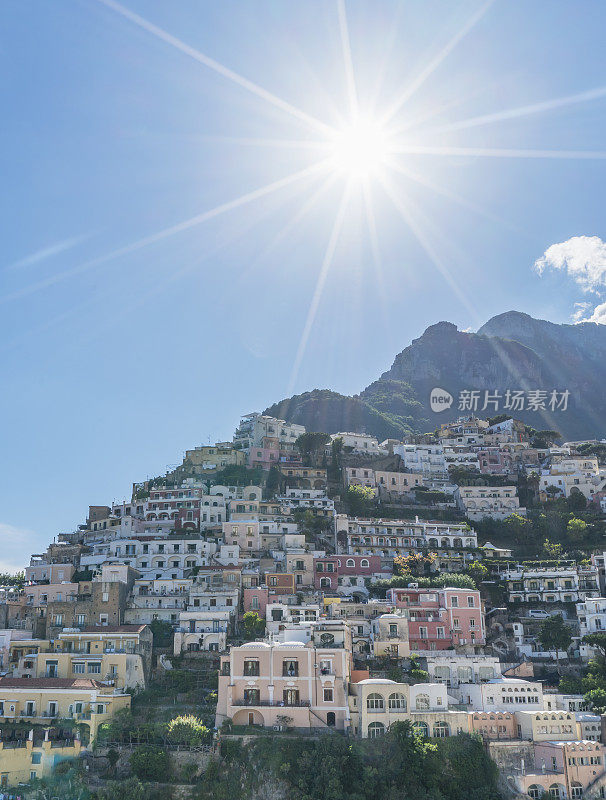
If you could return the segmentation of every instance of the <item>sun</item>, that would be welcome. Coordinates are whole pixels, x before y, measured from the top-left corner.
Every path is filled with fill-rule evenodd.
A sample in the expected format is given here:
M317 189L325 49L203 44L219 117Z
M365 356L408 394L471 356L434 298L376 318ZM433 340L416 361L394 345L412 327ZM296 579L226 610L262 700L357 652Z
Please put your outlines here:
M386 164L389 153L389 147L386 132L378 121L358 117L353 121L338 129L331 138L331 153L329 161L332 168L346 177L361 180L378 176Z

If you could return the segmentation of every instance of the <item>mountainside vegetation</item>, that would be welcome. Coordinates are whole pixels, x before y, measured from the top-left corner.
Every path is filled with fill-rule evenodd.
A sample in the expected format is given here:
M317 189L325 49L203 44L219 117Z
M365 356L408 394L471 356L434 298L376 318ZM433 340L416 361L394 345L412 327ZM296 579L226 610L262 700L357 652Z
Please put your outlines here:
M506 390L569 392L566 408L551 410L547 401L544 409L512 408L510 413L538 430L558 430L566 440L606 436L606 396L602 388L606 380L606 326L587 323L576 325L560 325L511 311L489 320L477 333L459 331L451 322L440 322L430 327L394 358L391 368L357 395L350 397L325 389L318 389L285 399L269 407L265 413L304 425L310 430L331 433L350 430L367 432L382 439L430 431L440 424L457 418L461 413L458 402L460 392L478 390L481 394L475 412L502 412ZM439 413L432 412L428 403L431 391L439 387L453 395L452 406ZM483 408L484 390L501 394L501 406Z

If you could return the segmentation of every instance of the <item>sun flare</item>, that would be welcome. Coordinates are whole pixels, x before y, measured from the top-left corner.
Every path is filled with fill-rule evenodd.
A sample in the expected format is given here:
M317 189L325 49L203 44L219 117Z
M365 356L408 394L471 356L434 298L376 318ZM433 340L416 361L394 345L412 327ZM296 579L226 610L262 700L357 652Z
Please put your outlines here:
M360 179L366 179L377 176L385 165L389 154L389 148L386 132L379 122L362 118L358 118L335 132L331 142L332 150L330 161L331 166L337 171L349 178Z

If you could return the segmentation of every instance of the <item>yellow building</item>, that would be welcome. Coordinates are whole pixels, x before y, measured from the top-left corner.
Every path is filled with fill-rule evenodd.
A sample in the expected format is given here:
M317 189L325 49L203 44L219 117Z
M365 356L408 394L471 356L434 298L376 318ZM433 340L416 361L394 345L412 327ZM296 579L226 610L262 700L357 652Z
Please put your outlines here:
M69 740L52 738L48 728L42 734L43 738L35 737L35 732L32 728L27 739L23 740L12 740L0 739L0 790L5 790L33 780L49 776L61 761L77 758L80 754L82 747L80 740L76 738Z
M28 722L50 726L56 719L66 719L85 724L89 730L90 741L94 740L99 726L110 719L112 715L123 708L130 708L131 697L115 687L104 685L95 680L84 678L17 678L6 676L0 679L0 723Z
M32 678L76 678L85 675L95 680L105 682L122 689L144 688L149 670L153 636L147 625L122 625L75 629L66 629L54 640L22 640L11 644L9 666L13 677Z
M211 471L234 465L246 465L246 453L242 451L234 449L229 442L214 445L200 446L192 450L187 450L184 462L189 462L192 466Z

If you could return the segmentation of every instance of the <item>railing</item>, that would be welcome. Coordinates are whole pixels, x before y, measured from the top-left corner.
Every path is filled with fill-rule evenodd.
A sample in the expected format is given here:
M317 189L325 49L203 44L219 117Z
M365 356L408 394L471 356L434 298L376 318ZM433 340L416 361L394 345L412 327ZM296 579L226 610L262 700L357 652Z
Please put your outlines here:
M261 700L257 702L247 702L243 700L232 701L232 706L237 707L279 707L283 708L298 707L311 707L311 702L301 701L287 703L283 701L273 701Z

